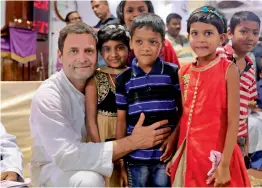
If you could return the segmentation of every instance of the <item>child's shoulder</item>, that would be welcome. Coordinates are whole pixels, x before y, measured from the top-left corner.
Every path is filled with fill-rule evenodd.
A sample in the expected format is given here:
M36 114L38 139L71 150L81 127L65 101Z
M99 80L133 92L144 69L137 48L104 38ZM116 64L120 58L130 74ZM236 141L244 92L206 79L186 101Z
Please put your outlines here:
M164 71L167 73L177 73L178 71L179 70L178 65L171 63L163 61Z
M116 80L119 81L126 81L130 79L131 79L132 70L130 67L128 68L121 73L117 75Z

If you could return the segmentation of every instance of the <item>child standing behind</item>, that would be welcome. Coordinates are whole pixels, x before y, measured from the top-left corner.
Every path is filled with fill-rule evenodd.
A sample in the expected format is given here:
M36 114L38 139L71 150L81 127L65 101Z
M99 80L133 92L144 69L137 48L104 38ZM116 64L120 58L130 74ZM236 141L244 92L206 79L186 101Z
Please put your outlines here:
M229 37L232 41L232 46L234 50L236 62L237 67L240 74L240 113L239 124L238 143L241 148L243 154L248 156L248 128L247 124L248 120L248 107L254 108L256 104L255 99L257 99L257 92L255 74L253 63L247 55L249 51L250 53L256 45L259 39L260 21L259 17L253 13L248 11L242 11L234 14L230 21L230 28L228 34Z
M239 74L236 65L227 59L216 54L216 50L224 41L227 35L224 33L226 26L226 22L222 15L213 7L206 6L197 9L190 15L187 25L187 31L189 34L190 45L198 57L192 64L184 65L179 71L179 75L183 100L183 114L181 118L179 132L178 150L172 160L167 167L167 173L171 175L172 186L179 187L233 186L250 186L248 175L237 142L239 110Z
M116 91L117 115L117 140L131 134L135 124L139 118L142 112L145 116L144 127L160 120L168 120L171 129L174 130L179 120L181 111L181 96L178 77L178 66L160 60L159 55L165 39L165 25L162 19L158 16L152 13L147 13L138 16L134 19L130 29L131 36L130 47L134 51L135 57L131 67L125 71L116 78ZM164 145L160 146L145 150L137 150L126 156L129 186L134 187L166 187L170 186L170 180L165 171L165 162L172 156L175 146L177 129L170 136L166 138Z
M105 26L98 31L98 42L97 46L103 57L107 65L106 67L101 68L96 71L93 78L88 81L86 88L86 115L87 129L90 136L92 142L103 142L115 139L116 137L116 131L117 111L115 97L115 79L117 75L125 70L128 58L129 46L129 42L130 38L128 31L121 25L115 24ZM117 165L115 165L114 172L110 179L106 178L106 186L113 187L119 187L120 184L118 176Z

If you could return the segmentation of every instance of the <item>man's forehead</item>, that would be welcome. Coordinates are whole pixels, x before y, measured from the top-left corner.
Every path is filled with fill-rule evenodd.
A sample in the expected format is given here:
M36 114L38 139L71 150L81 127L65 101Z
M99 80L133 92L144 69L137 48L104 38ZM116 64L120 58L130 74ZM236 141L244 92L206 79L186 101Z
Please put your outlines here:
M77 34L73 33L69 33L66 38L65 40L65 44L66 44L70 46L74 45L75 46L96 46L96 41L94 37L91 33L89 34L90 33Z

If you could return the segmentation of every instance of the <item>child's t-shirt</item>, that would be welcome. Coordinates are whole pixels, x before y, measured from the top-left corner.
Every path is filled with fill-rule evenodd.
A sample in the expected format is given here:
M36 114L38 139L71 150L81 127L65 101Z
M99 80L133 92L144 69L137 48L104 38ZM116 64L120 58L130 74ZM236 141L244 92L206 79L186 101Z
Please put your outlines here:
M178 76L178 69L177 65L167 63L157 58L149 74L146 74L137 64L137 59L135 58L132 63L131 67L116 77L116 99L117 109L127 111L127 135L131 134L136 123L137 123L141 113L145 113L145 120L143 126L148 126L158 121L167 119L173 130L179 121L181 109L181 95ZM128 160L150 161L155 160L159 160L162 153L158 146L147 150L137 150L128 154Z
M243 137L247 136L248 132L247 124L248 114L248 105L249 101L251 101L257 99L258 96L256 84L254 66L253 68L253 63L249 57L247 55L245 58L247 65L246 63L246 68L242 74L240 76L240 113L239 126L239 130L238 137Z

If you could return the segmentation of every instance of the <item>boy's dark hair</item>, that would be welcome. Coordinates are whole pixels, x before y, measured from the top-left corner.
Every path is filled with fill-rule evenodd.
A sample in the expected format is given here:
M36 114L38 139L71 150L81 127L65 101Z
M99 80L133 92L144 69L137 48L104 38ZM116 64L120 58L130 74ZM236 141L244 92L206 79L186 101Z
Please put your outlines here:
M182 17L180 15L175 13L172 13L168 15L166 19L166 24L169 24L172 19L177 19L182 20Z
M78 13L78 11L72 11L68 13L65 18L65 22L68 23L70 22L69 17L70 15L74 13Z
M136 17L135 18L132 23L130 30L131 37L131 39L136 29L139 28L147 27L152 28L153 32L156 32L160 34L163 42L165 39L165 25L163 21L160 16L157 15L153 13L147 13L140 15Z
M120 24L125 25L124 18L124 7L126 3L126 0L122 0L117 7L116 14L117 12L117 17L119 21ZM143 1L147 6L149 14L150 13L154 13L154 8L152 2L149 0L145 0Z
M260 28L260 26L261 22L259 18L255 13L248 11L242 11L235 13L232 17L230 21L230 28L233 33L235 29L238 24L240 24L241 21L253 21L258 23Z
M107 25L100 29L97 34L98 36L98 50L101 51L104 43L110 40L119 41L123 42L128 48L129 50L129 45L130 37L129 33L124 27L124 26L117 24L110 24L112 25Z
M71 23L66 26L60 31L58 41L58 47L61 53L63 54L64 43L66 39L68 34L91 34L96 41L97 41L97 37L93 28L86 24L82 22L78 22L74 23Z
M226 20L224 15L213 7L209 6L205 6L201 7L192 12L190 16L189 17L187 24L187 32L190 33L190 29L191 25L192 24L196 22L200 22L208 24L211 24L217 28L219 34L222 34L227 32L227 20Z

